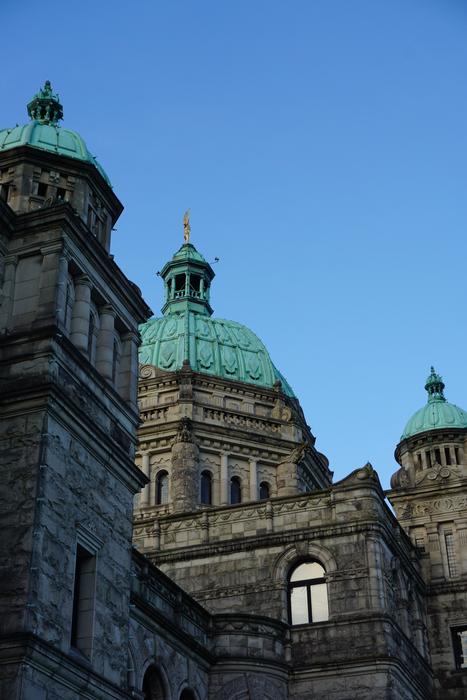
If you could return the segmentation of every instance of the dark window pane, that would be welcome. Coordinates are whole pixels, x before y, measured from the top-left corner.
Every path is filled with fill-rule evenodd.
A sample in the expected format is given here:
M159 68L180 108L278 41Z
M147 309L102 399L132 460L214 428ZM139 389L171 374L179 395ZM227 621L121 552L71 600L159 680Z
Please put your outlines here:
M231 481L230 492L230 496L231 496L230 500L231 504L241 503L241 483L239 477L232 477Z
M212 478L210 472L204 470L201 475L201 504L211 505L212 501Z
M269 486L266 482L262 482L260 485L260 490L259 494L260 500L264 500L269 498L270 494Z

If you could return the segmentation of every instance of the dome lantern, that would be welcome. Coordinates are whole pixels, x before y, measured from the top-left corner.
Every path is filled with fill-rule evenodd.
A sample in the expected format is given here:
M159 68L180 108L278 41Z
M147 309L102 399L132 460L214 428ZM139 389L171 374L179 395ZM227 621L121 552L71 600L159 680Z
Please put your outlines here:
M197 314L211 316L213 312L210 302L210 284L215 275L211 266L190 242L190 225L187 211L184 217L184 243L169 262L165 264L160 274L164 281L165 289L165 302L161 312L165 315L176 314L189 310Z
M425 385L425 389L428 393L428 402L431 403L435 401L446 401L444 395L444 391L445 385L443 381L441 376L436 373L433 366L432 365L429 377L428 377Z
M53 93L50 81L46 80L44 85L28 104L26 108L31 119L47 124L57 125L58 121L63 120L63 108L60 103L58 94Z

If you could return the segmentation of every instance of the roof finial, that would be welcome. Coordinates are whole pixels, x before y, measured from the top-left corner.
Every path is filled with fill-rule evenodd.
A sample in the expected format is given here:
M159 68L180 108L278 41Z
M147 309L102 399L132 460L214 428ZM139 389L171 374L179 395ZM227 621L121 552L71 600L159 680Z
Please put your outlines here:
M184 233L184 244L188 244L190 241L191 228L190 225L190 209L186 209L183 219Z
M54 94L49 80L47 80L44 85L28 104L27 107L28 114L32 120L40 121L49 124L56 125L63 117L63 108L60 103L58 94Z
M432 365L430 369L430 374L426 381L425 388L428 393L428 402L441 401L445 401L444 392L445 385L443 381L441 376L436 373L434 368Z

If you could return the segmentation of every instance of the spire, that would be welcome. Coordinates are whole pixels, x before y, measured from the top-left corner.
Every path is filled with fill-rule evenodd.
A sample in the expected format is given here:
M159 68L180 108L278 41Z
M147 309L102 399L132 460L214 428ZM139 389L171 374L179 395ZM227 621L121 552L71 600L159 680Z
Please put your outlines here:
M434 368L435 367L431 366L430 374L426 381L425 389L428 393L428 401L429 403L437 401L446 401L444 395L444 391L445 385L440 375L436 373Z
M63 119L63 108L60 103L58 94L53 93L50 81L47 80L44 85L28 104L27 107L28 114L32 120L39 121L48 124L57 125L58 121Z

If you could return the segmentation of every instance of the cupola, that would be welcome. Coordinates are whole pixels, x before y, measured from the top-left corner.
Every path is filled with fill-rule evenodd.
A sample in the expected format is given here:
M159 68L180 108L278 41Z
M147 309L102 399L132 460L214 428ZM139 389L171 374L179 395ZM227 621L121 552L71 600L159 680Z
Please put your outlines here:
M190 242L191 230L188 211L184 217L184 243L174 255L170 261L166 263L160 273L165 285L165 303L162 309L163 314L174 314L188 311L207 316L211 316L213 312L209 302L210 296L210 286L215 274L211 266Z
M445 385L440 375L436 373L432 366L428 377L425 384L425 389L428 394L427 403L412 416L407 423L401 437L401 441L424 432L444 428L463 429L467 428L467 413L462 409L455 405L448 402L444 395L444 391Z

